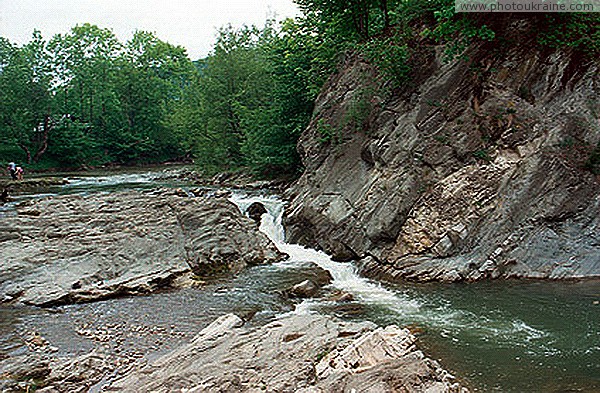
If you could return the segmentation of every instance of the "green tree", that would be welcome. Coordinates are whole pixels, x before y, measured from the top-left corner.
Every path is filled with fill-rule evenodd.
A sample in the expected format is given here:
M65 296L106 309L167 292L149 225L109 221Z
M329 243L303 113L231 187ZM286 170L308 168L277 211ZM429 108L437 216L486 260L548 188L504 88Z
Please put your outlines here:
M339 25L348 33L356 34L360 41L367 40L374 35L387 30L390 26L390 8L394 6L395 2L388 0L295 0L307 18L314 18L325 24L332 25Z
M126 120L117 138L113 138L114 144L112 148L122 160L147 159L151 157L169 158L181 153L180 145L181 141L177 136L172 125L166 120L175 109L177 103L184 99L184 92L194 77L196 71L188 57L184 48L167 43L158 39L154 34L138 30L127 44L125 52L120 60L121 71L117 85L122 114Z
M53 141L51 154L61 165L80 165L111 160L102 141L111 140L114 135L114 129L119 126L115 118L121 108L115 90L117 75L119 71L116 62L120 55L122 47L112 31L88 24L72 28L68 34L54 36L47 47L51 55L54 81L53 90L60 115Z
M0 38L0 110L2 133L2 138L6 144L17 146L23 151L27 163L38 162L46 152L48 148L48 140L54 124L53 100L50 91L51 79L49 69L49 60L45 50L46 44L39 31L35 31L31 41L19 49L4 38Z
M124 45L117 40L112 31L88 24L74 27L69 34L55 36L49 46L53 58L56 100L59 105L62 118L54 143L57 158L61 161L77 158L75 165L90 161L129 163L174 158L179 152L179 142L173 134L173 129L165 120L175 101L182 100L182 91L189 82L194 69L184 49L159 40L154 34L141 31L136 32L131 40ZM87 154L64 154L64 149L58 146L68 146L74 150L85 150Z

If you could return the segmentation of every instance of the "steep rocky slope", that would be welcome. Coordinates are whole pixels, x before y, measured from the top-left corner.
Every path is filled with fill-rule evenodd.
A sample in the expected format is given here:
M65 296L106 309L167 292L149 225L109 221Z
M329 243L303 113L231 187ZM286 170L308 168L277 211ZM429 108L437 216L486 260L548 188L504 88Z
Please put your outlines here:
M322 248L341 260L359 260L365 274L420 280L475 280L490 277L566 278L600 276L600 179L589 168L589 158L600 141L600 82L598 61L586 61L575 52L542 50L531 44L531 27L521 20L508 27L513 45L498 49L488 44L473 45L466 51L466 58L444 64L442 48L423 43L412 80L392 91L372 66L357 56L348 56L338 74L329 79L317 101L314 117L301 137L299 148L306 171L289 193L288 234L291 240Z

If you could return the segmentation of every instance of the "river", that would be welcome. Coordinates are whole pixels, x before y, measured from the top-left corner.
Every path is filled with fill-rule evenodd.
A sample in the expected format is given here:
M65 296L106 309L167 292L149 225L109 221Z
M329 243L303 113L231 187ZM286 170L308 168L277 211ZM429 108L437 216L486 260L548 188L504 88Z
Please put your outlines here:
M201 288L163 292L148 296L130 297L50 309L0 307L0 356L8 356L25 352L22 337L33 331L39 332L55 347L58 355L70 356L85 353L100 345L134 356L151 360L190 339L216 317L229 312L255 315L251 323L259 325L287 312L309 312L332 313L342 318L357 320L370 320L381 325L394 324L410 327L418 336L421 347L477 391L554 392L573 391L600 392L600 282L499 281L470 284L409 284L395 285L377 282L360 277L352 264L334 262L324 253L285 242L285 231L281 224L284 206L278 197L238 191L230 199L243 211L253 201L263 202L270 214L264 215L261 229L291 259L274 265L251 267L232 279L214 281ZM126 188L146 188L158 186L183 187L187 185L157 172L102 174L74 179L67 185L52 193L76 193L105 192ZM308 300L296 305L285 300L278 293L303 279L311 261L329 271L334 279L330 286L354 294L355 301L345 308L322 299ZM33 198L41 195L24 195L19 198Z

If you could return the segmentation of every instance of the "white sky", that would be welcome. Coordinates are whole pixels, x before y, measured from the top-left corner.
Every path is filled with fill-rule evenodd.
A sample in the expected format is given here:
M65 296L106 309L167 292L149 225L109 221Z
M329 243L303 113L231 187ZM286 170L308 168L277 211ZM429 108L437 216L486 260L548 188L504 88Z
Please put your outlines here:
M256 24L262 26L267 18L275 15L279 19L296 16L299 12L292 0L117 0L0 0L0 35L19 45L28 42L34 29L40 30L45 39L50 39L54 34L66 33L74 26L88 22L104 28L110 28L123 43L130 38L135 30L154 31L161 40L187 48L190 59L195 60L208 54L215 40L216 29L229 23L235 26Z

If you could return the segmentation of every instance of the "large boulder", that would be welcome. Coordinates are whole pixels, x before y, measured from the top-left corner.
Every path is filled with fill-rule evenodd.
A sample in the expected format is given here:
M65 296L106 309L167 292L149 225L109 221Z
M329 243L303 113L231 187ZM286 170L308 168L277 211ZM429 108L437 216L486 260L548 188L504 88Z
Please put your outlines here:
M115 392L137 392L141 391L164 392L182 391L190 393L209 392L338 392L364 391L379 392L405 391L456 392L466 391L454 379L435 362L424 356L414 344L415 339L408 330L393 326L378 329L371 323L344 322L324 316L311 314L307 315L288 315L258 329L241 327L242 320L233 315L227 315L219 319L198 334L192 342L164 356L148 366L113 383L108 389Z
M289 291L289 296L293 297L306 299L304 298L310 298L315 297L318 293L320 289L318 285L314 282L309 280L305 280L293 286Z
M0 226L0 300L43 306L95 300L125 294L146 293L173 283L175 279L192 272L198 275L238 272L245 266L279 261L285 257L256 227L250 219L241 215L235 205L224 199L178 197L171 191L156 190L144 192L133 191L91 195L52 197L20 204L14 213L4 217Z
M600 277L600 177L593 172L592 159L599 150L600 64L596 61L584 62L579 54L567 50L537 51L534 45L515 45L498 52L486 45L471 45L466 58L447 63L442 60L443 48L420 44L411 83L393 91L373 66L358 56L349 56L338 73L330 78L317 100L312 121L300 138L298 149L306 170L287 195L291 201L286 226L288 240L322 249L338 260L362 260L363 273L388 279L439 280L455 281L505 277L549 278L553 279ZM496 31L507 36L506 42L527 42L533 35L528 20L516 20ZM337 137L329 140L323 138L323 127L336 131ZM366 108L357 119L356 107Z

